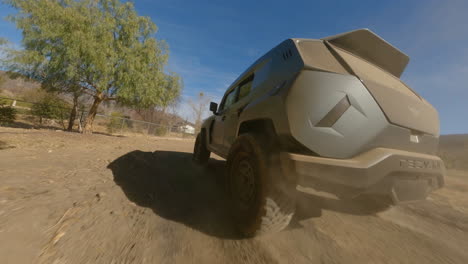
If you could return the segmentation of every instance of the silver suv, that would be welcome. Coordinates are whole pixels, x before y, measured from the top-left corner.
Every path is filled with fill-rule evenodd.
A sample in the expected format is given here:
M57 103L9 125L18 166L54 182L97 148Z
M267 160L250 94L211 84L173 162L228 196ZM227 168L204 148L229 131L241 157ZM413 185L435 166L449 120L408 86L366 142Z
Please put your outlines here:
M444 183L445 167L440 158L435 155L438 146L439 130L438 113L430 104L399 79L410 58L366 28L322 39L287 39L260 58L239 77L227 90L219 106L212 102L209 106L214 115L205 120L195 143L193 160L200 164L206 164L212 151L227 160L227 187L232 203L232 210L238 229L247 236L280 231L288 225L295 211L295 193L298 185L332 193L341 198L353 198L364 195L386 196L394 203L424 199L430 191L442 187Z

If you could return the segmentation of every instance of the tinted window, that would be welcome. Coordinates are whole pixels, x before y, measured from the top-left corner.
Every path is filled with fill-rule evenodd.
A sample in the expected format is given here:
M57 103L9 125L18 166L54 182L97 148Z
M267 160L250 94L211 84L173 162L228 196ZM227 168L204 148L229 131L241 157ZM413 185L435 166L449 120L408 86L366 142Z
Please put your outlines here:
M236 93L238 89L237 88L233 90L226 96L221 108L221 110L225 110L226 109L236 101Z
M239 100L245 97L250 93L252 86L253 79L253 75L252 75L242 84L241 85L239 89L239 96L238 98Z

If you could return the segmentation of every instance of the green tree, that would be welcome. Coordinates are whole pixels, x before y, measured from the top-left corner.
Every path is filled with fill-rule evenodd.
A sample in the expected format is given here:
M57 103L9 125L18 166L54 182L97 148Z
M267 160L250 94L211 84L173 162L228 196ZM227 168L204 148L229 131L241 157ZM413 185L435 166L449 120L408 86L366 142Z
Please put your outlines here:
M163 123L167 125L170 121L170 115L167 115L167 108L173 106L179 102L180 96L181 91L183 86L181 78L175 73L172 73L165 76L162 86L165 92L161 96L160 101L158 105L144 106L136 107L136 111L144 121L155 122L159 124Z
M147 17L138 16L131 2L122 3L118 0L6 0L5 2L19 10L17 14L10 16L10 20L16 23L17 27L23 31L23 41L24 51L10 52L9 68L14 71L24 71L30 73L31 77L43 81L46 87L55 90L69 91L88 94L93 97L94 101L88 113L84 133L91 133L93 122L99 106L103 101L114 100L126 105L133 106L148 107L161 104L167 90L167 76L164 72L164 67L167 61L167 47L164 42L158 41L154 36L158 27Z
M44 39L35 39L30 31L23 31L28 33L23 42L26 48L21 50L17 50L10 47L8 40L0 38L0 51L6 58L0 61L2 65L9 70L7 73L9 77L14 79L19 78L41 82L41 88L47 92L58 93L64 93L71 96L73 104L69 118L68 131L72 131L73 126L77 115L78 103L79 99L82 94L81 88L77 80L68 81L65 69L59 69L57 64L50 63L49 57L43 54L45 46ZM24 6L31 3L25 1L3 1L15 6L21 10L19 5ZM26 22L26 20L21 20L20 16L25 14L10 16L9 19L16 22L21 21ZM26 28L24 24L22 27L18 26L20 28ZM63 56L58 54L54 56Z
M50 78L42 82L41 87L47 91L55 93L55 92L68 94L71 95L72 101L72 105L68 124L67 131L72 131L78 112L79 100L82 95L81 86L80 88L79 82L75 81L70 81L56 77L54 79Z
M182 79L177 74L173 73L169 75L166 75L164 81L163 85L165 93L162 94L160 101L160 106L162 109L163 114L166 114L166 111L169 106L174 103L178 101L179 99L180 94L183 87Z

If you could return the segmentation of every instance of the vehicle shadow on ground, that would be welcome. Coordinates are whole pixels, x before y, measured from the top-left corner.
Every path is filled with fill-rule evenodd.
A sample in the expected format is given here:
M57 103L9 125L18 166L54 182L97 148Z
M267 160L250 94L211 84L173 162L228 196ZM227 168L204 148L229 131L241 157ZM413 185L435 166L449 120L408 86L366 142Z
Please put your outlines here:
M224 172L225 162L211 159L205 169L191 162L192 154L180 152L162 151L151 152L133 151L113 161L108 167L113 173L115 182L122 188L128 199L141 206L150 208L158 215L163 218L179 222L207 234L218 237L230 239L240 239L236 232L228 210L227 201L224 190Z
M130 201L142 206L152 209L155 214L166 219L179 222L209 235L226 239L241 239L234 227L233 220L230 213L224 184L225 166L225 161L210 159L207 167L203 168L191 162L192 154L188 153L167 151L146 152L140 151L133 151L122 156L110 163L108 167L112 171L116 184L120 186ZM343 201L306 193L297 192L298 204L298 210L289 228L301 228L299 221L321 216L323 209L358 215L373 214L377 209L376 205L364 204L358 201Z

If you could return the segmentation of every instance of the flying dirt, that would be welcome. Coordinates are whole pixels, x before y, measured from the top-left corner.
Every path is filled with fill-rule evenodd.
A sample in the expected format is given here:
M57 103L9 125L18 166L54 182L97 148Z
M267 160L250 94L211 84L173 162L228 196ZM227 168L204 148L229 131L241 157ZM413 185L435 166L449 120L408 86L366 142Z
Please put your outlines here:
M445 187L435 191L425 200L383 208L378 203L338 199L332 195L304 189L297 192L298 209L289 226L279 233L247 239L240 237L233 226L231 215L226 203L227 197L224 186L226 162L213 154L205 169L191 162L194 141L189 139L170 139L150 137L120 137L104 135L84 135L46 130L0 128L0 263L468 263L468 172L466 167L468 154L468 136L442 136L439 153L448 168Z

